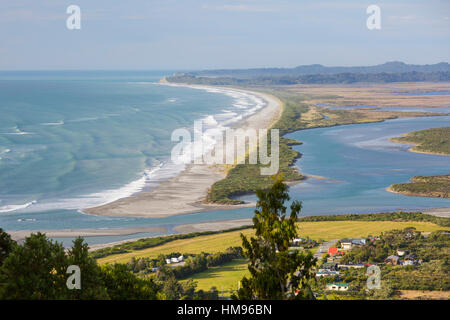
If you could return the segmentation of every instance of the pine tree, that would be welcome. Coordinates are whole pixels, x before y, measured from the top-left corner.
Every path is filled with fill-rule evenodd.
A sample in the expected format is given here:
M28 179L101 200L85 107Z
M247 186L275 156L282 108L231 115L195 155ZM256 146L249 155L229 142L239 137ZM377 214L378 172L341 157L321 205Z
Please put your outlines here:
M273 185L270 190L265 191L261 190L257 191L258 200L253 221L256 236L249 239L241 234L244 255L249 258L249 266L250 278L244 277L241 282L241 287L236 298L248 300L259 299L285 299L314 298L307 283L313 276L312 268L316 264L316 260L310 252L296 251L289 251L289 244L298 235L295 223L302 206L301 202L293 201L290 207L290 216L286 216L287 209L283 204L290 199L288 192L288 187L283 181L281 176L275 176Z

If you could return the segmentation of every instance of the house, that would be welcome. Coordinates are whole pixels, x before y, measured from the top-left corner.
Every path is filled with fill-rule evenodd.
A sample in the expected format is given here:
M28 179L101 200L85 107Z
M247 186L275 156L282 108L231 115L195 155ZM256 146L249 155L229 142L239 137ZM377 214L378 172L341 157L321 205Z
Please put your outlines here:
M365 265L363 264L339 264L338 267L340 269L351 269L349 268L360 269L365 267Z
M416 260L416 256L413 254L409 254L404 257L404 260L402 264L403 266L414 265L415 265L419 262Z
M389 256L385 259L384 263L386 264L393 265L398 265L400 261L400 258L398 256L392 255L390 256Z
M322 266L323 269L329 269L327 270L337 271L338 269L338 263L336 262L325 262L327 263L323 263Z
M166 263L166 264L177 263L182 262L184 259L183 255L182 255L177 258L178 257L173 257L169 259L165 259Z
M329 248L328 251L328 253L330 256L343 255L343 252L338 248Z
M338 248L329 248L328 250L328 254L331 256L333 256L337 254L338 250Z
M303 242L307 240L303 238L302 238L294 238L292 241L292 245L294 246L298 246Z
M353 239L352 241L352 245L365 245L366 243L366 239Z
M331 277L338 276L340 274L339 271L334 271L327 269L319 269L319 270L316 274L316 278Z
M412 261L416 260L416 256L413 254L409 254L405 256L404 259L405 260L412 260Z
M341 248L344 250L349 250L351 249L353 244L351 239L344 239L340 241L341 243Z
M335 291L347 291L349 287L348 283L329 283L327 284L326 285L326 290Z
M397 249L397 255L400 256L400 257L405 255L406 253L406 251L402 249L398 248L400 249Z

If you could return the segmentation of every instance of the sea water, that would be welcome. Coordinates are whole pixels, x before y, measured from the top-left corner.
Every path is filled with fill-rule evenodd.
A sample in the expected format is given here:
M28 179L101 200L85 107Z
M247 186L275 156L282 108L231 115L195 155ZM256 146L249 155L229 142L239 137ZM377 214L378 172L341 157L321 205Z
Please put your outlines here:
M73 72L2 72L0 76L0 227L9 230L142 226L143 221L153 219L136 219L99 217L83 214L82 209L108 203L154 187L160 180L170 178L183 170L184 165L176 165L170 161L171 148L179 141L171 142L171 134L175 129L184 128L191 130L196 120L203 120L203 130L214 128L223 129L252 114L264 106L264 101L258 97L241 92L222 89L196 88L162 85L157 82L169 72Z

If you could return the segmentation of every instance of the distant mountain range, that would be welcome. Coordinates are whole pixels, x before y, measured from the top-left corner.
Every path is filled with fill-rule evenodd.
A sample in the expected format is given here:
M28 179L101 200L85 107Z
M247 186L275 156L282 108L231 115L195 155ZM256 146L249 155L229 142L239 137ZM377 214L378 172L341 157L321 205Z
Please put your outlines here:
M435 64L419 65L407 64L403 62L393 61L382 64L373 66L335 67L329 67L318 64L298 66L294 68L264 68L242 69L230 69L208 70L192 72L186 73L192 76L215 77L250 78L269 76L291 76L308 75L331 74L354 73L385 73L434 72L450 72L450 64L446 62L443 62Z

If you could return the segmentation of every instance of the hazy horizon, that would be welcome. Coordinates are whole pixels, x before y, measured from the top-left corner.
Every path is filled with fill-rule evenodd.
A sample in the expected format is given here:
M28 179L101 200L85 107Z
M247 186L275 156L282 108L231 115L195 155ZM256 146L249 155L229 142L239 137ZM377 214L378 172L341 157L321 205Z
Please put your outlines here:
M64 72L81 72L85 71L94 72L96 71L101 72L124 72L128 71L155 72L186 72L208 70L240 70L265 68L269 69L274 68L286 69L300 67L305 66L320 65L324 67L330 68L339 67L368 67L381 65L392 62L399 62L404 63L408 65L433 65L443 63L450 63L447 61L442 61L434 63L412 64L407 62L401 61L387 61L382 63L373 65L374 64L368 65L326 65L319 63L314 63L306 65L297 65L290 67L271 66L259 67L248 67L234 68L230 67L228 68L208 69L204 68L196 69L145 69L142 68L131 69L93 69L46 69L0 69L0 72Z

